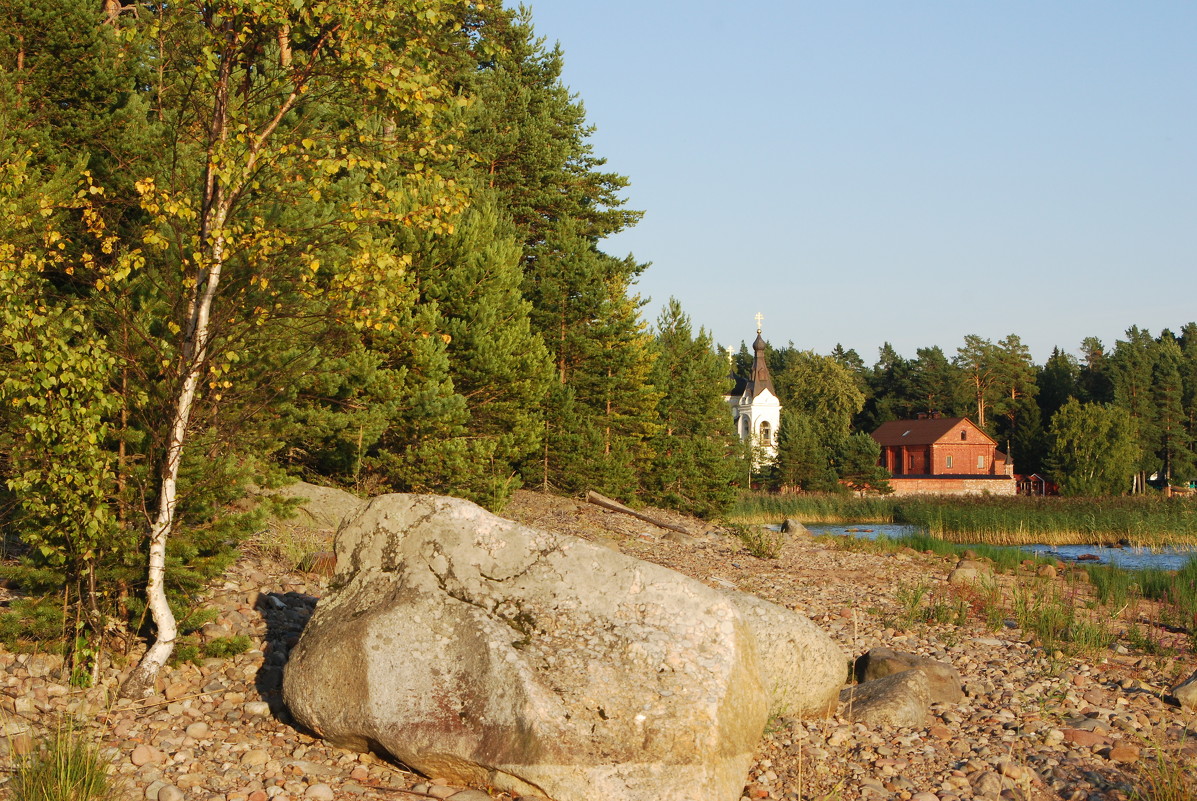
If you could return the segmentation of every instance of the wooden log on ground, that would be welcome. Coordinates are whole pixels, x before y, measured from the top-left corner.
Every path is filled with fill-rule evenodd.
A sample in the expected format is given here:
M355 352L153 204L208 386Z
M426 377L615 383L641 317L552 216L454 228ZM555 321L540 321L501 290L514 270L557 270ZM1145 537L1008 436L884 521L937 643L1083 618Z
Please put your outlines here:
M636 511L614 500L593 491L588 491L586 497L587 502L594 504L609 510L625 514L659 527L689 535L689 531L684 528Z

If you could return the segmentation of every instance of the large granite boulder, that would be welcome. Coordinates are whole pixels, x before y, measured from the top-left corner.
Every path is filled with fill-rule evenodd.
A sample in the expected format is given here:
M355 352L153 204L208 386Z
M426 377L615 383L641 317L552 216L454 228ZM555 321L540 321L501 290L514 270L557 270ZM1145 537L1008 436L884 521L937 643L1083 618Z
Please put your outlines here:
M776 612L745 613L744 602L674 572L578 539L520 526L464 501L432 496L393 495L376 498L338 534L336 589L322 599L289 660L284 681L284 697L296 721L340 746L382 749L415 770L451 780L566 801L588 799L737 800L770 706L823 712L834 689L788 701L770 700L760 654L785 650L758 640L753 631ZM777 610L797 621L813 652L839 651L827 637L799 616ZM842 682L845 662L840 655L833 679L821 676L822 656L811 668L813 686Z

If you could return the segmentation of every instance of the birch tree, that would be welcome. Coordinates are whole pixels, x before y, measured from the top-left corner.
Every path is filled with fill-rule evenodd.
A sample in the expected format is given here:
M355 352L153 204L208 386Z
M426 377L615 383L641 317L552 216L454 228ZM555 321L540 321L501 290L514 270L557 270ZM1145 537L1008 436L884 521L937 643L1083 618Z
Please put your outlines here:
M173 650L178 631L166 594L166 545L175 522L179 472L197 399L206 391L218 400L240 355L232 346L220 347L213 317L223 302L225 318L257 326L305 299L318 299L360 328L382 328L403 293L403 274L410 259L388 247L386 226L418 225L441 230L463 203L459 191L434 168L453 155L446 122L459 101L446 90L437 62L455 30L454 0L324 0L299 4L275 0L223 0L156 7L140 33L162 50L155 57L181 71L189 93L174 108L162 97L180 138L167 146L202 152L196 186L189 184L183 171L142 178L137 186L148 223L139 246L126 253L127 268L136 270L155 260L173 263L183 298L178 318L168 323L176 348L175 375L149 533L147 598L157 637L123 687L125 696L146 696ZM290 203L336 194L339 202L321 207L302 229L281 224ZM335 264L321 258L333 238L340 243Z

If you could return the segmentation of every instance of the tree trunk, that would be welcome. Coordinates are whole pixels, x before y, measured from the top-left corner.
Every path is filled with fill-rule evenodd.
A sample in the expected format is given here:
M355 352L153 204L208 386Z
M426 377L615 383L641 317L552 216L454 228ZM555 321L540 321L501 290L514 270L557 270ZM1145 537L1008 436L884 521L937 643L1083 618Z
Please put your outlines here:
M156 677L172 654L178 632L176 621L169 605L165 589L166 545L174 524L177 501L177 482L190 419L207 352L211 306L220 278L224 246L223 235L218 234L211 250L211 261L203 282L195 289L199 296L194 303L183 352L185 375L176 402L166 456L161 471L156 515L149 534L149 563L147 577L147 602L157 630L155 640L137 667L123 685L121 694L127 697L145 697L154 693ZM222 218L217 230L224 225Z
M226 58L221 65L215 92L210 130L208 161L200 223L200 241L205 244L206 265L190 296L181 356L182 383L176 397L165 458L161 467L156 514L149 533L149 561L147 573L147 603L157 630L155 640L122 687L121 694L127 697L145 697L154 693L157 676L172 654L178 632L177 624L168 602L165 586L166 545L175 522L178 477L192 411L206 360L210 336L210 317L212 305L221 277L226 246L224 228L230 208L231 196L224 188L213 167L215 147L227 136L229 78L231 74L230 59Z

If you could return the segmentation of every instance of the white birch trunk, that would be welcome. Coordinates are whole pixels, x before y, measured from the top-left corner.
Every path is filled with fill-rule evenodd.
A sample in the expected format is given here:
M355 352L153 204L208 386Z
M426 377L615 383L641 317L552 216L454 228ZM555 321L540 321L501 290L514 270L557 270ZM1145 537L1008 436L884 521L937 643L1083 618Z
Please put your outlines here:
M176 621L168 603L165 587L166 545L174 524L177 501L177 483L188 427L206 356L210 333L209 326L211 307L221 275L224 246L223 237L219 232L223 227L223 213L218 213L215 229L218 233L212 247L211 259L203 285L196 288L203 293L194 301L183 352L185 375L177 397L165 460L162 468L156 516L149 533L149 560L147 576L147 602L157 631L155 640L122 688L122 695L129 697L144 697L154 693L157 676L172 654L178 633Z
M175 402L165 459L161 469L156 514L149 533L149 557L147 573L147 604L157 630L155 640L122 687L121 694L127 697L144 697L154 694L157 676L173 652L178 633L176 620L169 606L165 589L166 545L175 523L178 477L192 411L207 355L209 341L211 308L221 276L225 251L224 226L229 212L228 199L212 167L214 146L225 139L227 115L227 90L230 68L226 58L217 86L208 156L209 166L205 179L203 212L201 216L200 241L207 246L207 264L189 299L187 320L181 354L182 381Z
M247 177L253 175L266 143L298 99L300 90L331 32L325 32L314 46L311 61L272 117L252 140L239 178L230 185L223 184L214 166L217 148L227 140L229 120L229 89L235 47L225 50L214 92L214 101L209 130L208 167L205 179L199 238L208 255L206 267L190 297L181 360L183 380L176 398L166 456L161 472L157 510L149 535L149 559L147 579L147 603L157 630L156 639L122 687L121 694L127 697L144 697L154 692L157 676L173 651L178 630L165 593L166 545L174 525L177 502L177 482L192 410L208 354L211 311L221 277L226 249L225 226ZM282 67L290 67L289 47L284 46ZM279 33L281 45L289 41L289 29L283 28Z

